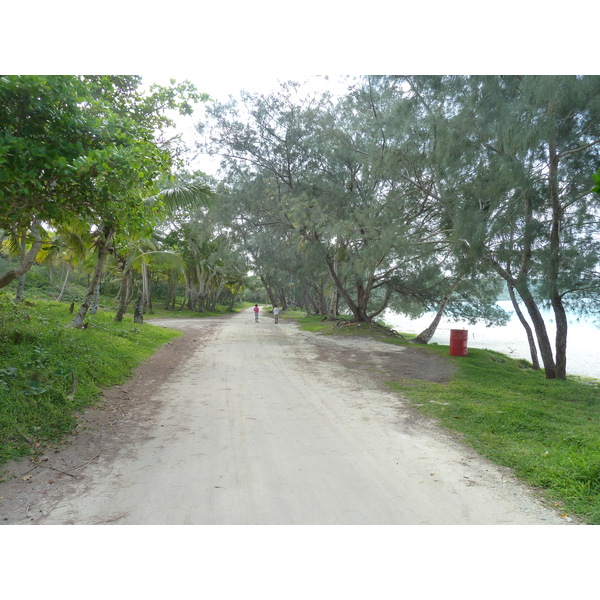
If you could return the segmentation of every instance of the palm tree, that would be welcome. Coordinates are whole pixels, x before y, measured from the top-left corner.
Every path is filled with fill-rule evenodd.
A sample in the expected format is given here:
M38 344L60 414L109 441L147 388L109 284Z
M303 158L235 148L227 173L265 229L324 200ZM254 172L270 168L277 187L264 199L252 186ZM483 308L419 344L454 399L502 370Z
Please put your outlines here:
M65 275L61 289L56 299L62 302L70 276L74 269L85 261L89 254L89 250L93 245L93 238L90 232L90 225L76 216L59 224L49 245L43 246L37 257L38 262L43 264L66 263Z
M44 243L43 238L47 236L40 219L34 218L31 223L24 227L18 226L11 230L3 232L2 246L8 251L9 256L19 257L19 265L5 273L0 278L0 288L4 287L10 284L14 279L18 279L18 283L15 302L21 302L23 298L25 275L34 262Z
M192 184L175 187L165 187L158 194L140 201L140 209L145 214L146 222L150 222L158 217L167 218L183 211L192 211L209 204L214 195L210 188L203 184ZM117 251L114 244L116 232L115 226L105 224L95 232L96 243L98 254L97 264L91 279L86 296L78 312L70 323L75 327L81 327L91 304L108 255ZM120 224L120 235L134 239L143 237L140 231L133 227L128 231L127 224Z
M136 240L131 240L125 254L119 253L122 263L122 278L118 296L118 306L115 321L121 321L132 295L133 273L138 272L141 278L141 299L143 307L151 307L149 276L149 268L153 266L167 266L169 271L180 277L184 271L183 260L179 254L170 250L161 250L156 245L156 240L149 238L141 238Z

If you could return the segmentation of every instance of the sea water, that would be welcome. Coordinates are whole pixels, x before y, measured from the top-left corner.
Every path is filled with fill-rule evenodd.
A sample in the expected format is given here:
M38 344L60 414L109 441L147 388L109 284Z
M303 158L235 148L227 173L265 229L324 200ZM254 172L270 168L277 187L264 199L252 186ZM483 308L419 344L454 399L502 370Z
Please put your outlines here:
M472 324L443 317L430 343L450 344L450 329L468 329L468 347L483 348L498 351L514 358L521 358L532 361L525 331L513 310L511 301L499 301L498 305L512 315L508 325L487 327L483 324ZM567 355L567 374L588 376L600 379L600 328L591 321L576 315L569 315L568 320ZM401 332L418 334L431 323L436 314L430 312L415 320L388 310L383 316L385 322L395 330ZM552 311L542 311L551 343L553 344L556 329Z

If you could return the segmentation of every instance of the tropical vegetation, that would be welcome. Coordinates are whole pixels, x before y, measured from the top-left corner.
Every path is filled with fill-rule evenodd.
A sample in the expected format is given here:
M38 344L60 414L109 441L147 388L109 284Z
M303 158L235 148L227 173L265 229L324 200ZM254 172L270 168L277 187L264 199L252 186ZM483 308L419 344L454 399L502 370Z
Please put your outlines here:
M295 82L283 83L275 94L244 93L226 102L211 101L190 82L148 85L138 76L0 76L0 358L1 435L6 459L68 429L74 411L112 382L108 370L121 377L165 339L140 326L157 310L198 315L229 309L244 301L266 302L332 322L373 323L388 309L416 317L431 311L433 321L412 343L428 343L443 315L490 324L506 323L507 315L496 303L500 293L511 299L529 344L534 385L517 398L496 378L500 395L479 390L491 403L483 407L469 398L478 387L464 372L448 389L424 391L452 399L453 410L440 408L436 416L452 424L473 413L478 429L467 434L476 448L493 447L491 435L521 412L540 414L539 425L519 438L550 438L555 405L568 414L597 410L597 401L582 401L598 389L573 387L566 359L569 313L600 319L600 76L369 76L348 78L345 93L313 92ZM570 464L597 477L597 453L576 424L559 470L567 472ZM173 129L175 116L191 114L198 104L205 107L194 150L186 147ZM220 157L220 172L210 175L191 167L191 151ZM524 453L511 442L493 457L526 472L513 458ZM551 339L543 308L551 309L557 334ZM581 489L595 499L597 491L584 482ZM583 446L589 462L579 464ZM485 362L486 374L498 365ZM421 387L403 391L414 396Z
M211 103L189 82L147 87L135 76L5 76L0 81L0 242L10 264L0 272L0 289L16 281L15 301L23 301L26 275L33 265L45 262L60 271L65 287L74 268L86 270L90 279L70 324L83 328L88 310L96 310L101 286L119 279L117 321L133 299L139 314L152 310L152 285L166 283L165 305L175 308L179 292L187 309L202 311L225 299L230 306L252 287L269 302L334 319L344 310L357 322L371 322L388 309L415 316L431 310L437 316L417 340L427 344L443 314L491 324L506 322L507 316L495 303L501 290L509 294L529 342L532 364L550 378L566 379L567 313L599 315L598 165L600 161L600 76L374 76L349 78L344 94L307 92L300 83L288 82L272 95L241 93L240 99ZM218 178L185 169L185 150L178 136L168 136L174 114L191 114L195 103L207 103L204 120L199 124L197 149L222 159ZM540 309L551 307L558 332L552 341Z
M600 288L598 218L600 197L592 190L600 156L600 76L373 76L351 80L346 95L304 94L300 85L288 82L272 95L242 93L241 102L215 103L208 108L209 119L200 126L206 151L221 156L224 175L217 188L224 216L237 236L272 301L287 307L288 301L334 319L341 309L350 311L355 322L370 322L388 308L411 315L431 311L497 324L507 317L494 303L501 288L508 291L528 339L533 367L543 366L547 379L566 379L567 311L598 317ZM550 306L558 332L552 341L540 310ZM419 339L427 342L436 321Z

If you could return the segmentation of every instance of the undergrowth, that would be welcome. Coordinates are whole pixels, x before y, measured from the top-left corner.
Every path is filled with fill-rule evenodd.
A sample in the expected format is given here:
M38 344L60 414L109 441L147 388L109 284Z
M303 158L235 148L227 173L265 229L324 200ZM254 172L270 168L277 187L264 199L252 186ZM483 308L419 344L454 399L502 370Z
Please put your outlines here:
M58 440L75 426L77 411L93 404L104 388L124 382L136 366L146 359L161 345L181 333L145 324L136 325L129 316L119 323L114 322L114 313L88 314L86 329L78 329L67 326L72 318L66 303L37 301L32 305L15 305L6 293L0 296L0 464L17 457L41 451L46 444Z

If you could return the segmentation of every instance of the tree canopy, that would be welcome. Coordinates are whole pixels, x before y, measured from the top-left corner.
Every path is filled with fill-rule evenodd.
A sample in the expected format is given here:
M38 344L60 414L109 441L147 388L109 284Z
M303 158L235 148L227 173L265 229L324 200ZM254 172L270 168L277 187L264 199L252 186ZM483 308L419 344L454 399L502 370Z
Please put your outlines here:
M0 287L25 274L44 246L59 245L84 226L98 257L83 308L83 315L106 265L121 272L120 311L131 294L131 279L137 271L149 303L149 272L161 273L169 283L168 306L174 302L176 285L184 285L187 307L202 311L225 292L232 298L256 277L272 304L300 306L333 319L344 311L353 321L371 322L389 309L416 316L428 311L492 323L505 323L507 316L495 303L501 289L508 292L527 332L534 365L539 351L547 378L566 377L567 311L600 315L600 193L600 76L367 76L350 79L345 93L307 92L299 83L286 82L273 94L242 93L239 101L211 102L198 129L203 135L197 146L222 159L219 180L181 170L183 146L165 133L174 112L190 114L195 103L207 100L190 82L145 88L137 76L0 76L0 230L18 245L20 265L0 278ZM558 332L551 341L541 311L551 307ZM418 339L427 342L436 321Z
M600 78L595 76L399 76L359 78L341 99L324 95L301 96L297 85L287 84L271 95L243 94L241 106L217 103L210 110L208 150L220 155L228 175L226 200L234 203L231 222L244 228L247 251L259 262L264 282L281 271L282 257L287 266L302 264L303 289L308 289L306 267L312 268L312 288L321 288L323 269L329 274L328 284L357 321L370 321L388 307L415 314L443 304L446 311L500 323L504 318L494 301L502 284L517 293L532 322L537 343L548 378L566 376L567 310L598 314L599 278L598 198L592 194L592 176L600 160ZM540 309L547 305L553 309L558 328L553 349Z
M160 129L172 123L165 111L180 109L189 112L189 103L200 98L192 85L185 84L167 89L154 87L145 96L140 90L141 78L132 76L3 76L0 81L0 226L8 228L35 215L39 220L57 222L73 214L98 220L136 218L139 199L150 194L157 179L172 168L175 149L157 137Z

